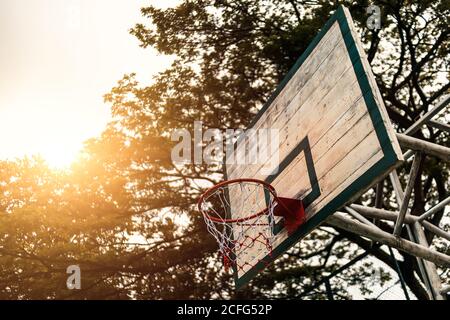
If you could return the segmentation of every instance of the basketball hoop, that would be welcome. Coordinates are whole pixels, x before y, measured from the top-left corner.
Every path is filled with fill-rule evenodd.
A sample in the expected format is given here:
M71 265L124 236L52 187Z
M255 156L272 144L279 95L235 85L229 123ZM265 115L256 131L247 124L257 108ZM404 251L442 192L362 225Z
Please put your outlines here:
M275 216L284 217L284 226L290 235L305 221L305 215L303 205L301 200L278 197L274 188L269 184L263 181L255 179L236 179L222 182L207 190L200 198L198 202L199 211L203 214L208 230L214 237L219 245L226 269L231 266L244 270L247 264L247 259L238 259L245 254L247 248L253 248L257 251L265 251L270 255L272 251L272 244L274 236ZM231 199L240 199L230 204L230 194L234 195Z

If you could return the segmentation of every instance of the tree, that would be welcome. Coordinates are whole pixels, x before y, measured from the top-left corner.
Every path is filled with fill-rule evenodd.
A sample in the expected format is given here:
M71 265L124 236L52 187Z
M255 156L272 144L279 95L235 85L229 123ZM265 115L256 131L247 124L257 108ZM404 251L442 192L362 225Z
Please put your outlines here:
M177 56L172 66L157 76L150 86L138 84L133 74L127 75L104 98L111 106L113 119L101 136L87 141L81 160L66 174L53 173L40 162L3 163L0 183L4 196L0 199L2 236L0 240L0 297L11 298L57 297L62 298L295 298L325 274L334 271L347 261L367 249L374 258L361 266L351 268L332 280L334 294L341 299L351 298L347 285L356 285L367 295L374 281L383 283L391 276L382 268L378 279L371 277L378 267L375 258L394 270L396 264L385 250L358 236L338 229L319 228L268 268L242 291L235 292L230 276L222 270L214 241L207 233L201 217L195 207L196 199L208 185L220 181L223 171L220 165L173 165L170 156L174 143L169 134L178 127L193 131L194 121L200 120L209 128L245 128L279 82L337 6L337 2L315 1L185 0L176 7L162 10L151 6L142 9L142 13L149 21L148 25L138 24L131 31L144 47L152 46L161 53ZM449 91L449 6L447 1L376 1L382 12L382 30L368 30L365 26L369 2L347 3L357 24L390 116L399 132L405 130L445 92ZM425 200L448 197L448 166L428 157L421 166L422 183L417 183L413 214L424 212ZM402 253L401 268L408 286L418 298L426 299L426 293L416 276L417 268L412 257ZM68 264L80 264L83 276L83 290L68 292L64 288ZM448 135L429 128L416 134L448 146ZM316 290L308 294L308 298L326 298L324 291ZM391 197L382 200L386 208L396 206ZM369 192L359 201L374 202L373 193ZM439 223L442 214L434 217L433 223Z

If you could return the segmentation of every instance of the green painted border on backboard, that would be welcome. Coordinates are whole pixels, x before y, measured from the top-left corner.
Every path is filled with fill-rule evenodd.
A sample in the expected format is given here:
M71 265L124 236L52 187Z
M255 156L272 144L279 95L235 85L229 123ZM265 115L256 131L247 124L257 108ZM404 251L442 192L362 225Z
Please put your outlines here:
M347 20L343 6L339 6L335 13L329 19L321 30L282 81L252 122L248 128L252 128L283 89L314 49L333 24L337 21L346 46L347 51L350 58L371 119L384 154L383 158L376 163L332 200L321 209L300 228L286 239L279 245L268 255L243 275L240 278L236 269L234 271L236 287L239 288L246 284L270 263L313 230L319 226L325 219L344 205L360 192L369 187L378 177L382 176L391 168L397 164L400 160L395 152L390 139L378 105L375 100L374 93L368 79L368 71L364 69L355 40L352 35L349 24Z

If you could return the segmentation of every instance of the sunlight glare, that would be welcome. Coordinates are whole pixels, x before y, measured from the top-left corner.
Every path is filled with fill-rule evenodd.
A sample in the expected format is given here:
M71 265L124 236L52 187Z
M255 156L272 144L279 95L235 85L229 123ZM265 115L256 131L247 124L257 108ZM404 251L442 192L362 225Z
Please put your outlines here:
M83 146L83 142L87 139L100 133L106 122L107 118L100 121L91 114L84 112L78 112L60 107L54 107L48 104L49 99L45 97L39 97L31 101L21 99L15 103L11 103L8 107L3 108L1 121L2 127L0 131L7 135L7 139L3 139L2 144L3 149L0 153L2 159L6 158L10 159L36 155L42 157L52 169L62 169L69 168L76 158ZM97 120L93 122L92 118Z
M45 160L50 168L55 169L66 169L70 167L70 166L75 160L78 152L75 150L66 149L66 150L55 147L47 150L43 150L39 155Z

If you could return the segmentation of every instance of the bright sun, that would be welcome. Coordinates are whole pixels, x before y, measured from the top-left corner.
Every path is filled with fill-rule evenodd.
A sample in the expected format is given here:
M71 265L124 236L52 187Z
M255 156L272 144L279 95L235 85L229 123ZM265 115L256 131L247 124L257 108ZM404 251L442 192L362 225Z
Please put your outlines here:
M104 103L103 95L111 90L123 75L135 71L142 70L138 74L139 82L146 83L152 81L152 76L170 66L175 57L159 55L151 48L143 49L137 45L135 37L130 35L129 28L141 20L140 10L145 4L144 0L122 1L27 1L25 7L22 1L0 0L0 138L0 160L21 158L25 156L40 155L54 168L66 168L77 159L77 154L83 147L83 142L90 138L99 136L110 120L110 106ZM173 4L176 0L166 0L157 5L166 7ZM104 15L104 4L108 4L108 14Z
M22 141L23 146L29 146L27 152L29 154L35 154L41 156L48 164L52 169L64 169L69 168L71 164L75 161L79 153L83 146L83 142L90 137L80 127L79 123L83 123L82 119L73 118L74 121L71 121L66 117L61 116L56 119L48 120L43 117L41 119L41 123L46 123L46 129L42 129L39 131L35 131L35 139L30 131L29 133L27 141Z
M13 105L9 108L4 108L0 113L5 117L0 117L0 134L6 138L1 140L0 147L0 159L13 159L36 155L42 157L52 169L62 169L69 168L72 163L76 160L77 156L82 149L84 141L99 134L105 124L105 120L101 121L89 121L93 116L63 108L57 108L47 107L41 102L41 108L31 108L27 107L28 104Z
M0 160L8 159L12 160L25 157L38 156L44 159L51 169L68 169L77 160L86 140L99 136L106 126L109 119L109 111L107 107L100 107L84 110L65 106L63 101L59 104L44 94L36 99L21 99L15 103L11 103L5 107L0 104L0 143Z
M76 150L72 150L66 149L66 150L58 148L53 148L48 150L44 150L38 154L48 163L51 168L56 169L65 169L70 167L70 166L75 160L77 152Z

